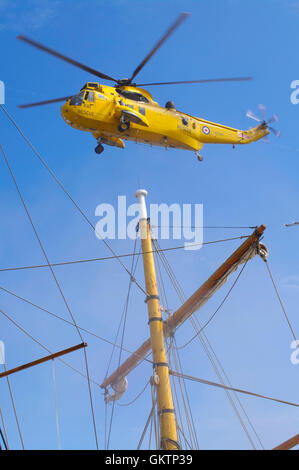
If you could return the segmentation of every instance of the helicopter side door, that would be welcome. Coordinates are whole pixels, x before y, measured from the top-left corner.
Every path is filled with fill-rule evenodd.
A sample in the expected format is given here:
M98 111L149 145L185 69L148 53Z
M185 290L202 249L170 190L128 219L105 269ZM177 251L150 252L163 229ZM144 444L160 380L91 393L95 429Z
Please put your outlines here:
M93 91L87 90L84 95L84 107L89 115L94 115L95 111L95 92Z

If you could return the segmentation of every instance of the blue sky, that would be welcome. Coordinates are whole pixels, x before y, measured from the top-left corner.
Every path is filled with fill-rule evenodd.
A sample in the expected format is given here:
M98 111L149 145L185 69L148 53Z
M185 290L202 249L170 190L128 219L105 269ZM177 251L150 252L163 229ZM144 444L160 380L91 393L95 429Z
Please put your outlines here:
M53 170L95 224L95 207L102 202L115 204L119 195L126 195L129 203L134 202L134 192L140 184L149 191L148 203L204 203L204 225L237 226L267 225L264 241L270 252L269 263L295 331L299 331L298 310L299 284L298 227L287 229L282 224L298 219L298 196L299 148L298 135L299 107L290 103L290 83L298 78L298 47L299 2L294 0L252 0L249 4L240 0L137 1L133 0L17 1L0 0L1 79L6 84L6 107ZM143 69L139 77L141 81L187 80L231 76L254 76L253 82L163 87L149 89L162 106L169 100L175 101L177 108L199 117L244 129L253 125L245 116L247 109L257 110L258 103L265 103L269 115L276 113L279 117L280 140L270 135L270 144L258 143L236 148L212 145L203 147L204 162L198 163L193 153L179 150L167 151L128 143L124 151L108 147L100 158L95 155L93 136L70 129L61 118L58 104L24 111L16 108L18 104L73 94L87 81L94 78L75 68L17 41L17 34L25 34L103 72L120 78L128 76L182 10L193 13ZM228 300L207 328L206 332L234 386L296 402L299 366L290 364L291 336L262 261L256 258L248 265ZM109 252L74 208L18 135L2 112L0 116L1 140L51 261L107 256ZM55 269L78 323L111 340L115 338L128 286L128 276L115 260ZM12 376L11 381L26 449L57 448L51 362ZM188 385L200 449L248 449L250 445L223 392L192 382ZM44 261L2 159L0 163L0 201L1 215L0 250L2 267L38 264ZM62 448L95 448L86 381L56 361L57 394ZM56 351L80 342L76 330L1 292L1 308L50 349ZM299 417L297 409L249 397L240 398L265 447L271 448L298 432ZM190 295L238 245L238 241L204 247L198 251L169 252L168 258L186 294ZM0 272L0 285L68 319L68 314L48 270ZM111 448L136 448L150 407L150 395L148 389L133 407L116 407L111 438ZM12 367L42 356L44 351L4 318L0 318L0 338L5 342L7 366ZM125 346L133 351L148 335L146 310L143 296L134 285L129 307ZM186 374L218 381L198 341L194 341L181 355ZM99 383L105 375L111 350L110 346L86 335L91 376ZM0 384L1 402L11 448L21 448L5 381ZM129 375L129 389L120 402L129 403L143 387L152 370L146 363ZM101 390L94 386L93 393L100 445L103 449L104 429L104 405ZM203 323L211 316L231 284L231 280L200 312L197 316ZM247 234L247 230L204 230L205 241ZM110 244L119 254L132 251L133 241L114 240ZM80 370L84 369L83 352L77 352L65 359ZM177 344L182 344L194 333L189 324L178 331ZM180 302L168 284L170 308L176 309ZM135 275L143 285L143 272L140 264ZM163 246L174 246L178 241L163 241ZM115 356L112 368L118 363Z

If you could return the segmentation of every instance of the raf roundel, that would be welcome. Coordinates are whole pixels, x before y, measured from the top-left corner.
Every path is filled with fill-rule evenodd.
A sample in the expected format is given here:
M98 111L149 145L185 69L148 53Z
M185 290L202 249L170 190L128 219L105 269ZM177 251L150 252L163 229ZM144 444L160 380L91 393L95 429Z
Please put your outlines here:
M210 129L206 126L204 126L203 125L202 130L205 135L208 135L210 133Z

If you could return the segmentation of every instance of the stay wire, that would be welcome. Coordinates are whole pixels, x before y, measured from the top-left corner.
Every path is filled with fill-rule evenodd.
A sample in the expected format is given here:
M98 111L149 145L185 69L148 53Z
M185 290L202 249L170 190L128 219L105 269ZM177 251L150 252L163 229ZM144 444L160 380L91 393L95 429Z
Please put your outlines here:
M134 259L136 252L136 247L137 239L136 237L134 244L134 249L132 261L132 277L130 278L126 301L123 310L121 318L119 323L112 350L108 364L105 375L104 380L107 378L109 371L114 352L116 347L119 334L121 326L123 322L123 320L126 315L128 298L133 280L137 267L139 256L138 257L134 268ZM122 344L119 348L120 352L124 349Z
M169 312L169 308L166 295L165 287L163 281L160 264L159 261L159 257L157 252L154 253L155 264L157 267L157 272L156 270L157 276L158 288L161 298L162 306L161 304L162 315L164 312L164 318L166 312ZM173 399L176 404L175 408L176 412L176 424L177 430L179 427L179 421L183 428L183 420L180 407L179 399L176 386L176 382L174 380L171 376L172 382L174 395ZM168 362L172 368L170 350L171 352L171 337L170 341L167 346L167 350ZM156 248L154 238L152 241L155 248ZM179 442L181 448L183 443ZM165 318L162 319L165 320Z
M0 313L19 329L27 336L40 346L46 351L51 354L53 354L53 352L45 346L38 340L34 337L24 328L13 319L6 313L1 309L0 308ZM87 379L87 376L61 358L57 359L64 364L66 366L86 379ZM91 382L100 387L100 384L95 381L91 379Z
M148 449L149 451L151 448L152 435L153 427L153 414L150 422L149 440Z
M78 260L74 260L55 263L51 263L51 267L56 267L70 265L85 263L100 261L104 261L119 258L128 257L132 257L136 255L136 253L128 253L115 256L102 257L86 259ZM239 240L250 237L247 234L242 236L234 237L216 240L209 241L200 243L196 243L188 246L199 246L212 245L217 243L221 243L229 241ZM50 266L47 264L41 264L37 265L19 266L16 267L0 268L0 272L6 272L23 270L32 269L44 268L48 268ZM154 250L149 251L145 251L144 254L159 252L165 252L185 249L185 244L180 246L171 247L165 248L161 248ZM136 283L136 279L134 277L131 273L132 280ZM146 291L138 286L145 295ZM138 255L142 254L141 250Z
M57 279L52 266L51 265L47 254L39 236L28 209L19 187L12 170L5 152L1 144L0 145L1 151L10 174L16 188L25 211L39 245L51 272L53 278L64 303L75 326L80 339L83 344L84 341L82 335L76 324L76 322L73 315L67 300ZM93 425L94 431L94 435L97 449L99 448L94 411L91 391L91 387L89 374L87 357L86 348L83 348L83 352L84 356L87 379L88 383L89 397L90 402Z
M75 326L75 324L68 320L67 320L60 316L48 310L13 292L7 289L0 285L0 290L34 307L35 308L44 312L55 318L60 320L71 326ZM117 348L121 348L121 346L87 329L82 327L77 324L78 328L88 334L95 337L100 340L104 342ZM137 356L143 361L148 362L152 364L152 361L148 359L138 355L137 353L122 347L123 351Z
M207 321L194 336L183 345L176 348L180 350L184 348L188 345L206 328L216 315L227 299L238 281L241 275L244 270L249 259L250 258L248 258L243 265L235 280L222 301L215 311Z
M114 353L118 338L120 330L126 310L126 301L125 303L122 314L121 319L120 319L115 339L108 363L105 375L104 380L107 378L109 371L111 363ZM132 261L132 277L134 277L137 266L137 264L139 257L138 258L135 267L134 266L134 258L136 254L136 247L137 239L136 237L134 244L133 256ZM131 280L130 278L128 290L131 289L132 278ZM127 295L128 297L128 293L127 291ZM120 348L122 347L121 345Z
M225 386L225 379L227 384L232 387L232 384L218 357L207 336L205 332L201 333L204 337L206 342L215 358L214 361L212 356L211 359L215 364L216 369L215 370L218 377L221 383ZM259 435L256 430L253 423L247 413L237 393L236 392L232 392L242 411L260 446L264 451L264 446ZM251 437L247 434L248 430L245 431L243 425L246 427L245 423L242 418L238 410L237 409L236 413L247 436L249 440L252 444L252 446L255 450L255 445L252 441ZM215 361L218 363L223 375L223 377L218 369ZM230 396L230 392L226 390L226 394ZM234 399L231 397L232 401Z
M193 448L187 439L183 431L178 424L178 430L180 434L184 439L186 444L186 448L188 446L190 450L194 450Z
M136 395L134 399L127 403L118 403L118 406L124 407L129 406L136 402L143 394L147 388L150 382L150 380L148 380L145 385L140 392Z
M9 446L8 438L6 430L6 428L3 415L1 407L0 408L0 412L1 420L3 428L3 430L5 437L6 444L8 451L10 447Z
M137 450L140 450L140 448L144 439L148 426L150 423L152 419L154 413L155 407L155 402L152 406L151 410L148 417L145 425L140 438L137 448Z
M152 225L152 228L188 228L195 229L199 228L202 229L255 229L258 227L256 226L201 226L189 225L191 226L183 225L174 225L168 224L170 225Z
M57 393L56 381L55 366L55 361L56 360L52 359L52 378L53 382L54 398L55 409L56 421L56 430L57 436L58 450L61 450L61 440L60 435L59 416L58 412Z
M189 425L192 431L193 438L195 442L195 449L199 451L199 445L196 430L193 416L188 393L185 379L182 376L182 382L183 386L181 385L180 384L182 391L181 391L184 402L184 405L187 410L189 410L190 420L190 425ZM183 369L181 359L176 347L176 342L175 335L173 339L174 344L173 353L174 358L177 365L176 369L182 372ZM185 397L186 395L186 399L185 401Z
M203 379L189 375L183 374L185 379L188 380L193 381L212 386L237 392L237 393L241 393L263 399L273 401L278 403L287 405L299 408L299 403L290 402L288 401L260 394L243 389L241 389L213 382L209 380ZM173 371L174 375L177 375L177 373Z
M2 441L3 444L5 448L5 450L9 450L8 449L7 445L6 440L2 431L2 429L0 425L0 434ZM0 450L2 450L1 444L0 446Z
M8 386L12 404L14 412L16 422L20 439L23 451L24 450L25 450L23 438L20 426L19 419L17 414L15 402L11 386L9 377L7 376L6 378ZM5 373L7 370L6 365L4 363L4 367Z
M278 299L280 304L286 320L288 324L290 331L295 341L296 343L297 341L297 339L294 330L290 321L283 303L278 291L278 289L274 280L273 276L269 267L268 261L266 260L265 262L269 276L271 280L276 293Z
M210 343L204 331L198 336L203 348L207 355L218 378L222 384L225 384L225 380L224 380L218 367L212 356L213 354L223 373L224 378L226 378L228 384L231 386L231 384L225 371L214 349ZM238 409L231 393L226 389L226 394L229 401L251 445L255 449L257 449L252 439L245 423ZM234 396L245 416L248 422L248 423L257 439L260 444L262 449L264 449L263 445L260 438L243 405L237 393L233 392ZM201 328L201 324L195 315L190 319L195 331L199 332ZM185 298L184 293L183 294L183 298ZM179 357L179 353L177 350L178 355ZM198 323L198 326L195 324Z
M199 444L194 421L191 408L188 391L186 385L185 380L179 378L178 380L185 412L189 434L191 445L186 438L184 431L183 424L181 426L183 427L180 431L184 438L187 445L191 448L195 449L199 449ZM180 287L176 280L171 268L164 253L159 251L158 255L171 282L176 290L175 283ZM172 355L175 363L176 370L182 372L182 365L180 359L179 354L176 348L176 339L174 334L173 337L170 337L170 343ZM166 288L165 290L163 279L161 274L163 289L166 298ZM160 246L157 240L155 240L155 246L160 249ZM172 376L173 385L176 389L176 382ZM167 301L167 308L169 313L169 306ZM179 292L177 292L179 297L180 298Z
M25 450L23 438L21 430L17 413L14 399L10 383L9 377L7 376L6 375L6 379L8 386L9 392L12 405L17 426L18 432L20 438L22 449ZM2 357L2 361L5 373L7 370L5 362L5 358L3 356L1 348L0 351ZM2 412L1 415L2 417Z
M157 413L157 396L156 389L152 382L151 383L151 390L152 406L154 410L153 415L154 430L155 436L156 445L156 449L159 449L159 424L158 426L159 419Z
M183 392L182 382L184 382L183 378L182 381L180 376L177 376L179 384L179 387L183 403L189 436L191 444L188 443L188 439L185 435L185 433L183 425L183 421L181 419L181 432L184 438L186 446L189 445L191 449L198 450L199 449L194 423L193 421L191 408L187 406L184 396L184 390ZM170 350L172 353L175 369L179 374L180 372L179 367L175 353L175 349L173 345L174 343L174 337L170 339ZM176 388L175 380L173 376L172 378L173 383L175 390ZM186 393L188 398L187 388L184 387ZM178 407L179 405L178 397L177 398ZM172 368L171 362L170 358L170 365ZM190 414L191 420L189 417ZM178 427L179 429L179 424Z

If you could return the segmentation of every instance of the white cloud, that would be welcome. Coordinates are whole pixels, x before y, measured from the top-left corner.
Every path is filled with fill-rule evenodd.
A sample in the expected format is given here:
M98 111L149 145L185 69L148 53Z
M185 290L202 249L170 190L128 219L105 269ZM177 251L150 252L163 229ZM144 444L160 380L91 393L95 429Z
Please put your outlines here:
M27 30L35 30L40 28L57 15L60 2L59 0L28 0L22 4L22 8L20 8L20 3L16 1L0 0L0 9L2 18L2 22L0 24L0 30L13 30L19 32L23 32ZM26 8L23 7L25 3Z

